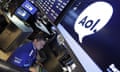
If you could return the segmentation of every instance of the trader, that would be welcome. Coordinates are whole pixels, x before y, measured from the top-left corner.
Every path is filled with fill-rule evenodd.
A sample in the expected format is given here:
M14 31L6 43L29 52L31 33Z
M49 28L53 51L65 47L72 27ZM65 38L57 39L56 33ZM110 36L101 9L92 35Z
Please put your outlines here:
M46 38L44 38L39 35L37 35L33 41L25 44L17 48L16 49L11 55L8 59L8 62L14 65L24 69L26 71L24 72L29 72L29 69L35 61L36 60L37 50L41 50L44 46L46 42L45 39Z

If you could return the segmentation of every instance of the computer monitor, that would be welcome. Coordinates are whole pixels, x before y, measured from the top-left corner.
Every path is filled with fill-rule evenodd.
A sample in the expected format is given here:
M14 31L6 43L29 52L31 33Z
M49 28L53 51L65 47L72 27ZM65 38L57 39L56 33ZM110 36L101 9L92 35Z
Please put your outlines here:
M42 10L47 16L51 23L52 22L54 24L58 24L59 22L62 18L67 9L70 7L74 0L37 0L38 4L39 2L40 7Z
M20 7L16 9L15 14L16 16L23 20L27 20L30 16L30 15L26 10L21 7Z
M70 47L70 49L76 57L85 70L87 72L120 72L120 32L119 34L120 28L119 29L120 25L120 1L116 0L76 0L75 2L65 15L63 19L57 27L63 36Z
M34 15L37 11L37 9L30 1L26 0L25 0L21 6L22 7L31 14Z

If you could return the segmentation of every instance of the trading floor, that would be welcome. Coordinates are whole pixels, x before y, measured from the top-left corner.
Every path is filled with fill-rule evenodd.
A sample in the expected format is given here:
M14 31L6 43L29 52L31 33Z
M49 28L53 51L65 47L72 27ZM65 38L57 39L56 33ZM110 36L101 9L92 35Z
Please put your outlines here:
M120 72L120 17L120 0L0 0L0 72Z

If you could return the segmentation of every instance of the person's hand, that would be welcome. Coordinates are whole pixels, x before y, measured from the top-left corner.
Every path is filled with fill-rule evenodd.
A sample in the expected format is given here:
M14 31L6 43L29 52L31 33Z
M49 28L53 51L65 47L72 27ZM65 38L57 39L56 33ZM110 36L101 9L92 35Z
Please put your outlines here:
M37 72L35 67L30 67L29 71L32 72Z
M36 61L36 64L40 65L40 67L43 67L43 64L38 61Z

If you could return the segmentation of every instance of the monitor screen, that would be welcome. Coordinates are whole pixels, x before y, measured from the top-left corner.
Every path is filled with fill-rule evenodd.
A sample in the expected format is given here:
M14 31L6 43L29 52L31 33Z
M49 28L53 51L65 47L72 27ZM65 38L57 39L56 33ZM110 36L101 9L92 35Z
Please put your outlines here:
M120 72L120 33L119 34L120 28L119 29L120 25L120 1L116 0L77 0L75 2L65 15L63 19L58 26L57 26L60 31L69 45L71 49L79 61L82 65L86 72Z
M16 9L15 14L17 16L21 19L23 20L27 20L30 16L30 14L24 9L20 7Z
M37 0L39 3L41 8L45 13L50 21L55 24L57 24L59 21L59 19L60 21L63 16L68 7L70 7L70 6L74 0Z
M33 15L34 14L37 12L37 8L30 2L27 0L21 5L26 11L27 11Z

